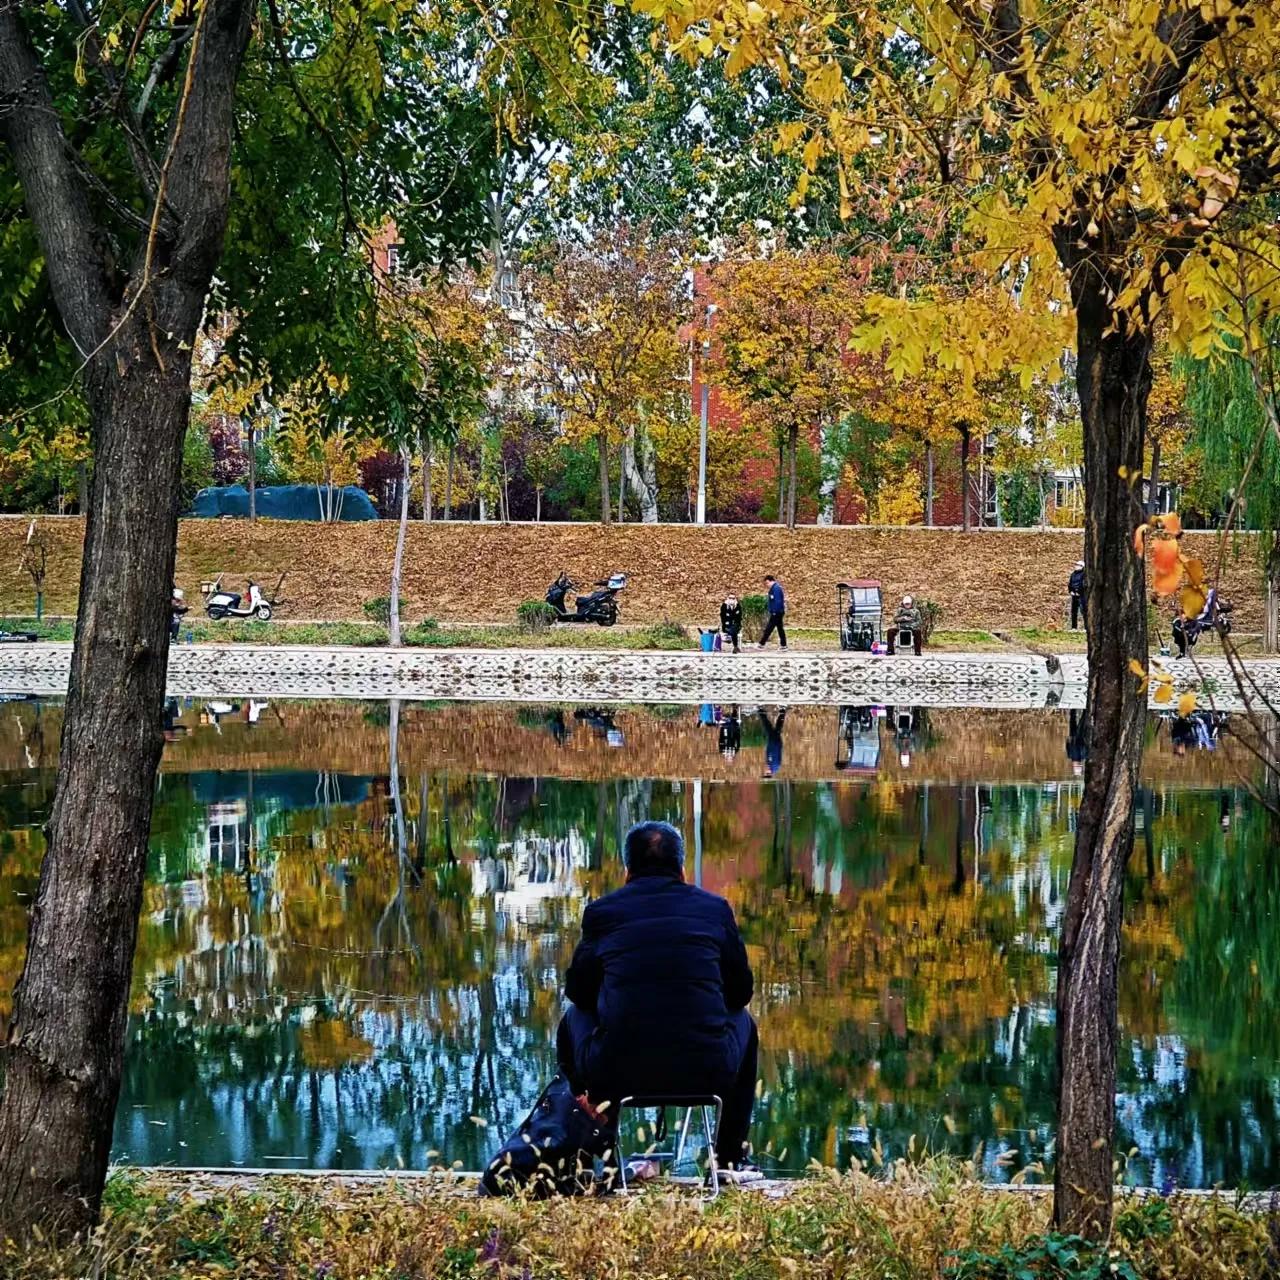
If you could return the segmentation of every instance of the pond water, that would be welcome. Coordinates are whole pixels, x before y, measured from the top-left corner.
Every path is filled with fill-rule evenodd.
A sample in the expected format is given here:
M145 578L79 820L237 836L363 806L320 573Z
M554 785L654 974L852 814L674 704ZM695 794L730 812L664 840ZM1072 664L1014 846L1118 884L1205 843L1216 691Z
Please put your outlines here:
M112 1155L141 1164L365 1168L481 1163L521 1118L551 1070L561 984L585 900L621 883L620 835L633 820L664 817L686 832L690 875L734 904L756 973L764 1084L753 1136L786 1169L901 1153L912 1139L967 1155L979 1148L989 1175L1003 1178L1052 1155L1054 965L1079 793L1077 720L1066 713L890 708L590 708L449 704L171 703L135 967L127 1063ZM1128 879L1122 983L1118 1146L1133 1182L1190 1186L1280 1183L1280 834L1249 792L1251 764L1224 739L1211 751L1174 747L1167 722L1150 722L1138 840ZM9 1013L53 790L61 713L57 703L20 700L0 705L0 1032Z

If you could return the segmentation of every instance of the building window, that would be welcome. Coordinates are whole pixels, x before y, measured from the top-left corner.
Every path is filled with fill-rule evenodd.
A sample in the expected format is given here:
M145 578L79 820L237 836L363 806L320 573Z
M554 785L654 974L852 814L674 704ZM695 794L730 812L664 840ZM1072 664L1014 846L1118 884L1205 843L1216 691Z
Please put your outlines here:
M1067 479L1059 478L1055 480L1054 499L1055 508L1060 509L1079 508L1083 505L1079 482L1074 479Z
M402 248L401 244L391 243L386 246L387 275L394 276L399 275L400 265L400 254Z
M501 306L506 309L513 309L519 306L519 292L516 274L514 270L507 268L501 272L499 283L499 293Z

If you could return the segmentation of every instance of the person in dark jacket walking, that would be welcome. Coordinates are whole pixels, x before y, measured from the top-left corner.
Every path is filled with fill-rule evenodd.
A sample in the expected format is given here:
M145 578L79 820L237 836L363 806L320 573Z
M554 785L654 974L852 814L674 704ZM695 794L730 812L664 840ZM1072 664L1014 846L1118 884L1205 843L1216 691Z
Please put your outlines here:
M738 1183L761 1177L749 1158L748 1136L757 1075L758 1039L755 1022L745 1008L753 995L753 980L742 938L728 902L683 881L684 845L680 833L668 823L647 822L630 829L625 842L626 886L589 904L583 914L582 935L566 975L565 992L570 1002L557 1032L557 1061L576 1092L584 1089L596 1105L635 1094L715 1093L723 1099L723 1110L716 1148L717 1165Z
M1077 618L1084 622L1085 614L1085 601L1087 593L1087 588L1084 560L1079 560L1069 578L1068 587L1070 602L1071 630L1077 630Z
M764 648L770 636L776 629L781 649L786 650L787 644L784 621L785 617L785 596L782 586L772 574L765 577L767 589L767 621L759 642L759 647Z
M743 613L741 604L735 594L729 593L723 601L720 607L720 616L721 630L725 636L731 640L734 654L740 652L739 641L743 620Z

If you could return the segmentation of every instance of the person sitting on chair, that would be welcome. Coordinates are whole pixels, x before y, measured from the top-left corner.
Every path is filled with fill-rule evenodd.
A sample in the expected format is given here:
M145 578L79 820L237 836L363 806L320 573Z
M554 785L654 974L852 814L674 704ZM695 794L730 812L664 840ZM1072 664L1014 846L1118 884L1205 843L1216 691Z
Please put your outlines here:
M1189 617L1180 610L1172 626L1172 634L1178 651L1177 658L1184 659L1187 655L1189 648L1196 643L1201 632L1213 626L1217 605L1217 590L1211 587L1206 594L1200 613L1193 617Z
M890 632L888 650L891 655L895 652L895 644L901 631L911 632L914 651L917 656L921 654L923 637L923 621L921 612L910 595L905 595L895 616L893 626Z
M626 885L586 906L581 937L566 975L565 990L569 1002L557 1033L557 1062L576 1092L586 1091L596 1106L634 1095L718 1094L723 1104L715 1158L725 1180L738 1183L763 1177L749 1157L748 1135L757 1079L758 1036L755 1023L746 1008L753 994L753 977L733 912L726 900L684 882L684 839L666 822L646 822L631 828L624 841Z
M720 606L720 617L721 631L726 638L731 641L734 653L740 653L740 638L743 622L743 612L741 604L736 595L730 591Z

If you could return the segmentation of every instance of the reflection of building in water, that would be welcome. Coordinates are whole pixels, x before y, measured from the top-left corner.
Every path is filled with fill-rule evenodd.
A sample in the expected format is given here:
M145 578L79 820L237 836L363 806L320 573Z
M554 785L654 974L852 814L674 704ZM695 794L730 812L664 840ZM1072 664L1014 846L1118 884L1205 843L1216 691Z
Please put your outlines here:
M496 910L510 920L526 922L541 915L540 904L546 900L582 896L576 872L589 866L591 845L576 828L564 835L549 837L522 834L511 841L497 846L496 855L478 858L472 865L472 892L478 898L492 898Z

